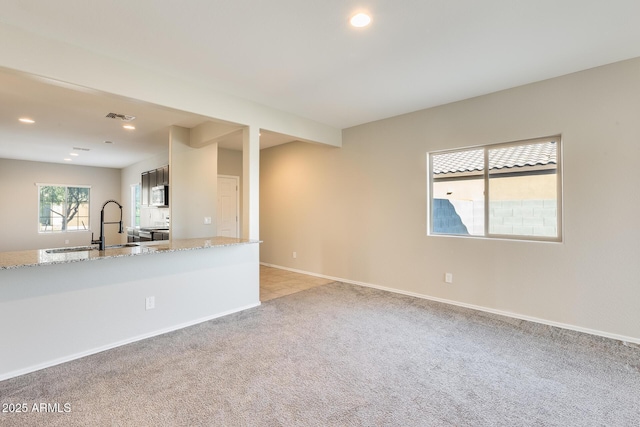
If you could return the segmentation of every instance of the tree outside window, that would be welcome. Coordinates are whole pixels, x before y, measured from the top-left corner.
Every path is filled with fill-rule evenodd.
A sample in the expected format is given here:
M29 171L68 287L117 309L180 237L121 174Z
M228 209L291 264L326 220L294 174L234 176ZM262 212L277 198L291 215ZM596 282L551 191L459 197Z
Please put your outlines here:
M90 187L80 186L39 185L39 232L83 231L89 229L89 219Z

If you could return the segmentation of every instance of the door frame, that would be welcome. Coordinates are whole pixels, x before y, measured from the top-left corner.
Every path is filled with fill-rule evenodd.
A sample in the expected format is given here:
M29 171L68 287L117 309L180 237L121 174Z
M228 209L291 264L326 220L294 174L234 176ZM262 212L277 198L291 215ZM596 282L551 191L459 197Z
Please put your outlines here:
M234 179L236 184L236 238L240 238L240 214L241 216L240 207L240 178L239 176L231 175L217 174L217 180L220 178L225 178ZM218 187L216 182L216 188ZM216 232L217 235L217 229ZM216 202L217 204L217 199Z

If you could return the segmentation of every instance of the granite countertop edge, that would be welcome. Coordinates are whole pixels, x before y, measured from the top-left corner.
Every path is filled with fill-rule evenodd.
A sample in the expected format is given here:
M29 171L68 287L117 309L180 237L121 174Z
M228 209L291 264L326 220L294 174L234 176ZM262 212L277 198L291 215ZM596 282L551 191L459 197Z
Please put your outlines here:
M219 237L176 239L168 241L142 242L137 246L130 247L108 248L103 251L96 250L60 253L53 254L45 252L49 249L8 252L0 252L0 270L6 270L47 265L66 264L79 262L94 261L106 259L154 254L217 248L221 247L261 243L259 240L232 238L231 237Z

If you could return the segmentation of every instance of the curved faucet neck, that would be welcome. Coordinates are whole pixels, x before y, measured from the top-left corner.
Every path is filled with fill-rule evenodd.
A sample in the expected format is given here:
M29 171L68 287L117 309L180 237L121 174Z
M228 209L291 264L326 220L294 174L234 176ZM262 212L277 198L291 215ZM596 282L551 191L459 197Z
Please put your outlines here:
M123 226L122 221L123 211L122 213L123 207L116 200L110 199L105 202L102 207L101 214L100 227L99 250L105 250L106 245L105 240L106 242L106 237L104 233L104 224L119 224L119 229L118 233L123 233ZM116 222L105 222L104 217L104 213L106 205L110 203L115 203L120 209L120 220Z
M107 200L102 206L102 212L108 203L114 203L119 206L119 207L122 211L122 205L119 204L116 200L110 199L111 200Z

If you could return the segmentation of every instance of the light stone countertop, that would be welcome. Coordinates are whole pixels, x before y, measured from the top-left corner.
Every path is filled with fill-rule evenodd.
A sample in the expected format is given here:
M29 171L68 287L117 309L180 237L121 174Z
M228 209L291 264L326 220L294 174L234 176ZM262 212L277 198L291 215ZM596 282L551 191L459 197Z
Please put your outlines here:
M45 250L32 250L9 252L0 252L0 270L46 265L98 260L101 259L159 253L202 249L227 246L260 243L260 241L226 237L211 237L207 238L175 239L166 241L141 242L138 246L129 247L107 248L103 251L97 249L58 253L50 253ZM71 249L67 247L54 249Z

